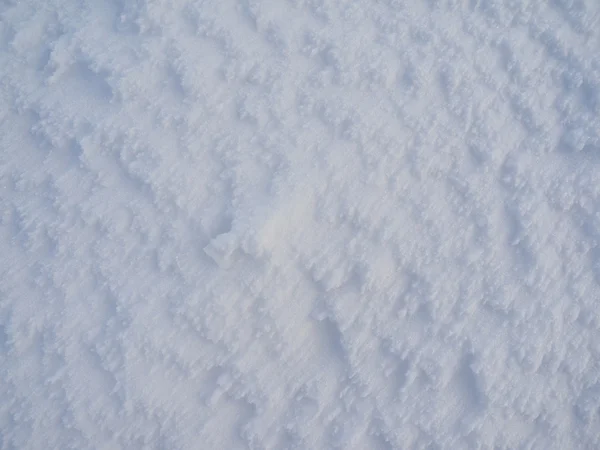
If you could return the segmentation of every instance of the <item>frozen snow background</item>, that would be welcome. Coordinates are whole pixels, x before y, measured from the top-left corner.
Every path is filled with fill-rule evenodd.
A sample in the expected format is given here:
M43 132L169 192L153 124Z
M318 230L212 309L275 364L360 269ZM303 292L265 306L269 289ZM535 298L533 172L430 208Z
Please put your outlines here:
M600 448L600 4L595 0L2 0L0 14L0 449L35 449L591 449Z

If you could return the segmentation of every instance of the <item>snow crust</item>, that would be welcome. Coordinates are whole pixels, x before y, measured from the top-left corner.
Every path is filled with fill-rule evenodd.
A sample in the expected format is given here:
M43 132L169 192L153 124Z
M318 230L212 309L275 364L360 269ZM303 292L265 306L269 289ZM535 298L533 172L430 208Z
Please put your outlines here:
M0 5L0 449L594 449L600 446L600 1L591 0L3 0Z

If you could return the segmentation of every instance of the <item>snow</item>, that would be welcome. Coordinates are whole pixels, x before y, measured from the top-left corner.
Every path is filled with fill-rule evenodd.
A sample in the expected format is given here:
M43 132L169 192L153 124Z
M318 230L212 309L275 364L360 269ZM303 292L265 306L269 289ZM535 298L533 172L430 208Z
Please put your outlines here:
M595 0L106 0L6 0L0 8L0 449L600 449L600 3Z

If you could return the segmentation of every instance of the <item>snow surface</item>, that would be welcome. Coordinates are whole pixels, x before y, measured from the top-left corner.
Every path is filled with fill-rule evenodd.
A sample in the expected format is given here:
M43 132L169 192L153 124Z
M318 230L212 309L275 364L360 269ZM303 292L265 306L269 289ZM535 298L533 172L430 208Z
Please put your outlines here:
M590 0L2 0L0 12L0 449L600 449L600 1Z

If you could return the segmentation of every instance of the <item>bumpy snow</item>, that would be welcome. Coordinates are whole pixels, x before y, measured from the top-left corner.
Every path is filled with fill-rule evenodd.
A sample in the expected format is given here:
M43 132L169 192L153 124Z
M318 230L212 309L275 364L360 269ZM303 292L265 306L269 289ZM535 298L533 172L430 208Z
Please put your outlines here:
M2 0L0 10L0 449L600 449L600 1L586 0Z

